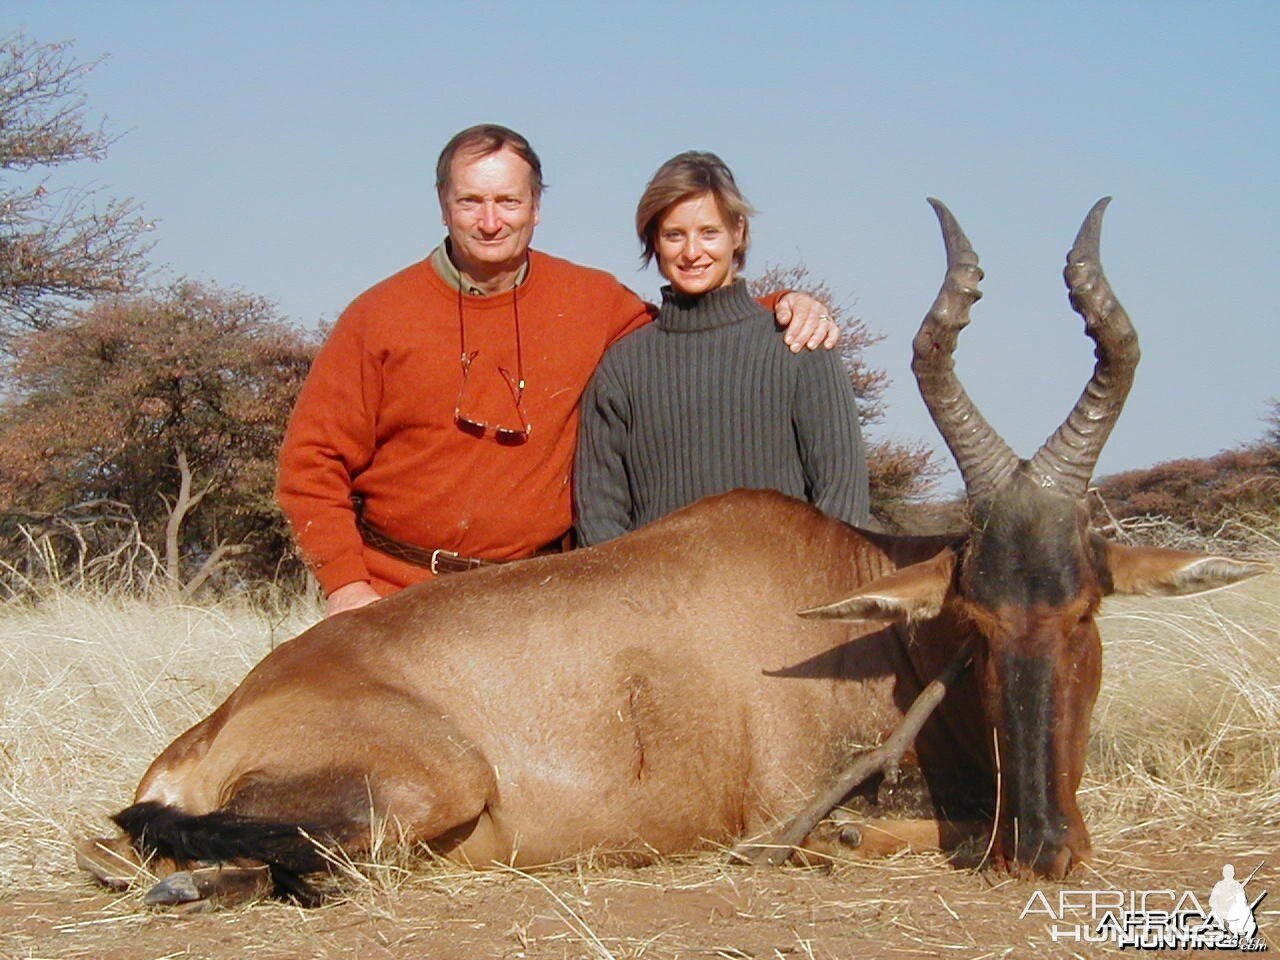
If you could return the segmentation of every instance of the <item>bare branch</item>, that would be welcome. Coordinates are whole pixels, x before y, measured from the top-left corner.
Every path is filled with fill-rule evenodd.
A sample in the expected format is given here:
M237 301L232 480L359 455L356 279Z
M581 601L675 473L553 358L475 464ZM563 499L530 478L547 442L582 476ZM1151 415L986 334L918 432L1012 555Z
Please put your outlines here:
M85 98L80 85L86 75L102 62L103 58L78 65L69 58L70 42L41 44L20 33L0 43L0 167L19 170L59 164L80 159L102 159L110 142L101 127L88 128L84 114Z
M66 302L128 291L142 278L148 246L142 237L154 226L143 219L134 200L102 198L96 188L48 189L46 181L18 183L7 177L0 185L0 332L11 332L16 328L44 329L62 320ZM19 173L104 157L112 140L101 127L88 125L81 81L100 61L77 65L70 57L68 43L41 44L20 34L0 42L0 171Z
M180 477L179 493L169 508L165 531L165 567L170 579L174 583L180 582L180 553L179 538L181 525L191 506L190 501L191 472L185 451L180 447L177 447L177 466Z
M179 445L176 449L176 463L180 478L178 496L172 502L162 492L161 497L169 508L165 532L165 562L166 570L172 582L181 583L181 528L184 521L210 491L218 485L211 479L202 490L192 494L193 473L185 449ZM224 549L221 545L210 556L214 556Z
M191 599L206 581L221 569L230 559L250 552L252 548L246 544L223 544L218 546L207 556L191 579L184 585L181 592L184 599Z

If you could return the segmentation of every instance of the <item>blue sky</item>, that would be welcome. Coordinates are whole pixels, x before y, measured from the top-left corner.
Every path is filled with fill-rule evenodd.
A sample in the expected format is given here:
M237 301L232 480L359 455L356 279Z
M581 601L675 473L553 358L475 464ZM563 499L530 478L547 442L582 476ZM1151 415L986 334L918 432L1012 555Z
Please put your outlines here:
M641 3L632 4L311 2L6 2L0 22L42 40L72 39L77 58L110 57L86 81L91 106L120 137L106 161L70 171L111 193L133 195L155 221L157 277L188 275L268 296L299 324L334 317L361 289L428 252L442 234L432 184L435 156L452 132L478 121L498 121L526 133L540 152L549 184L536 246L608 270L648 297L660 284L654 271L641 272L630 226L636 200L653 169L677 151L701 147L721 154L758 210L749 270L801 260L886 339L870 356L893 376L888 419L875 434L938 444L909 372L910 341L943 276L943 251L926 195L944 199L970 235L989 277L956 358L968 390L1013 447L1028 456L1065 416L1088 378L1093 354L1061 286L1062 258L1083 215L1099 196L1114 195L1103 235L1103 265L1142 337L1144 357L1128 407L1099 466L1103 473L1217 451L1260 436L1267 399L1280 396L1280 313L1276 289L1280 242L1279 4L1273 2Z

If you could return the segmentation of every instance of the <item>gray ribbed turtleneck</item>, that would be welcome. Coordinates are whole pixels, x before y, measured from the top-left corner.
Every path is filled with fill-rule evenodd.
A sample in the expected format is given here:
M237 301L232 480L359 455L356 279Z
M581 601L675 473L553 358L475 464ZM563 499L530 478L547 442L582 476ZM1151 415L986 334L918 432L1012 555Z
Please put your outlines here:
M664 301L656 322L625 338L606 353L583 399L582 418L574 478L578 536L583 545L602 542L657 519L700 498L738 488L773 489L813 502L827 514L852 523L866 523L868 507L867 469L852 384L837 355L825 350L790 353L768 312L750 298L744 280L691 299L663 288Z

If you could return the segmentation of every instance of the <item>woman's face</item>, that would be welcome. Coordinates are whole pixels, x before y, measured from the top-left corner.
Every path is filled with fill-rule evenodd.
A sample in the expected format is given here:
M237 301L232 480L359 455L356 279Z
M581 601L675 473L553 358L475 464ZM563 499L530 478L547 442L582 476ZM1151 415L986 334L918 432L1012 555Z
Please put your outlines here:
M727 285L734 280L734 251L743 239L743 226L740 222L732 227L726 223L713 195L706 192L680 200L664 211L659 220L656 248L659 270L677 292L688 295L699 295Z

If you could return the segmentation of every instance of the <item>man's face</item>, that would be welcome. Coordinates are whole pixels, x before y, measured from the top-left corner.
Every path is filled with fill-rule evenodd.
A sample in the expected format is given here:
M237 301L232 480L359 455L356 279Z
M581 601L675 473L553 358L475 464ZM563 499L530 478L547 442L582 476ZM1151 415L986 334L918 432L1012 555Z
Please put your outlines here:
M452 161L449 180L440 194L443 222L448 230L456 266L474 278L481 279L497 271L518 269L526 257L539 216L539 205L532 190L532 168L511 149L505 148L483 157L473 153L461 153Z
M727 224L712 193L708 192L689 197L674 204L663 213L659 220L656 250L659 270L677 292L689 295L699 295L729 284L734 280L734 251L742 241L744 232L741 222L735 226Z

